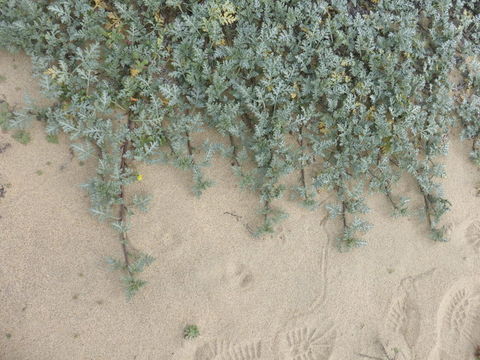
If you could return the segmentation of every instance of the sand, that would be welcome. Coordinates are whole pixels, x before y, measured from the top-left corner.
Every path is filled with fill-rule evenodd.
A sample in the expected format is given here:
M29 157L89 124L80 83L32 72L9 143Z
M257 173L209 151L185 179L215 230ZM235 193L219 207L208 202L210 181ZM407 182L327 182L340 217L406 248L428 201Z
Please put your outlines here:
M365 237L369 246L346 253L338 252L334 243L341 226L338 220L323 221L325 211L310 212L289 201L279 203L290 215L273 235L258 239L250 236L246 227L255 219L254 209L259 205L257 197L240 189L225 162L218 159L206 174L216 182L199 200L192 195L190 175L174 168L160 165L138 166L144 180L128 188L128 196L144 192L154 196L149 213L135 216L130 237L134 246L153 255L158 260L142 274L149 283L131 302L126 302L117 272L110 271L103 263L104 256L121 256L116 232L89 215L89 198L79 185L95 173L94 160L81 164L69 151L69 140L61 135L59 144L47 143L41 123L35 121L31 130L32 140L27 146L16 142L9 133L0 133L0 144L12 144L0 154L0 183L7 189L0 203L0 360L126 359L221 360L286 359L348 360L365 358L388 359L381 347L398 360L474 360L474 347L480 343L480 201L475 188L480 179L480 171L467 159L471 143L458 141L458 133L452 133L450 155L445 159L448 175L444 183L446 195L452 203L452 211L444 218L451 230L451 242L438 244L429 239L425 222L415 218L392 219L386 198L376 195L369 199L373 211L367 217L375 226ZM12 105L22 105L24 91L39 97L27 56L0 53L1 95ZM411 194L415 203L422 204L413 185L406 178L395 188L400 192ZM187 324L197 324L201 335L193 340L183 340L182 331Z

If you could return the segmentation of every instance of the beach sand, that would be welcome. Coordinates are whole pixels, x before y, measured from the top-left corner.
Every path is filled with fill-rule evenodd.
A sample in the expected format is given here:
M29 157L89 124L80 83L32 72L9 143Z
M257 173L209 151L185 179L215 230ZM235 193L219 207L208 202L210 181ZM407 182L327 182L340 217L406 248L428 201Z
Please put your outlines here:
M106 224L100 223L89 214L89 195L79 186L95 174L95 160L81 162L69 152L69 139L62 135L58 145L47 142L42 124L35 120L30 131L33 140L26 145L16 142L9 133L0 133L0 145L11 144L0 153L0 182L6 190L0 202L0 360L128 359L221 360L286 359L348 360L367 358L387 359L382 349L398 360L474 360L474 347L480 343L480 201L475 188L480 179L480 171L467 159L471 143L459 141L459 133L452 133L449 156L445 160L448 175L444 182L446 196L452 203L452 210L444 218L451 231L451 241L447 243L434 242L429 238L426 221L415 218L392 219L388 202L383 196L373 195L368 201L373 211L366 217L375 227L365 236L368 246L345 253L338 252L334 242L341 228L340 220L325 218L325 210L312 212L286 200L277 203L290 214L273 235L257 239L249 235L248 226L256 219L255 209L260 206L257 195L241 190L226 161L219 159L205 173L217 183L197 199L191 192L191 174L165 165L137 166L144 179L127 188L127 196L144 192L153 195L150 212L134 216L130 239L135 247L154 256L156 260L141 276L149 283L130 302L126 301L118 272L110 271L104 263L104 256L122 256L117 234ZM0 53L0 96L12 106L22 106L25 91L38 98L38 88L31 76L31 67L27 56ZM396 193L411 195L413 205L423 204L414 186L406 177L395 187ZM197 324L201 335L191 340L183 339L183 328L189 324ZM325 200L331 195L325 192L319 195Z

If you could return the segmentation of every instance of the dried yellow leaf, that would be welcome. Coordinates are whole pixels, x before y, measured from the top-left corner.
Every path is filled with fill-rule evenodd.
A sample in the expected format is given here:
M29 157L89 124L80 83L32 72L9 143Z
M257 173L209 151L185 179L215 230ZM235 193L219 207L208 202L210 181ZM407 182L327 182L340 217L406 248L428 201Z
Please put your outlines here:
M108 30L110 29L119 27L121 24L121 19L116 14L112 12L108 12L107 15L107 16L110 20L110 22L104 26Z
M161 100L163 105L166 106L169 104L169 100L161 96L160 95L160 100Z
M107 8L107 6L104 2L103 0L93 0L94 4L93 10L94 9L102 8L105 9Z
M155 20L160 27L163 27L164 25L164 18L158 11L154 16Z
M229 25L237 21L236 13L236 9L234 5L229 1L228 1L222 5L221 12L220 21L222 25Z
M319 124L318 128L319 128L320 133L324 135L328 133L329 131L326 126L324 122L322 120Z

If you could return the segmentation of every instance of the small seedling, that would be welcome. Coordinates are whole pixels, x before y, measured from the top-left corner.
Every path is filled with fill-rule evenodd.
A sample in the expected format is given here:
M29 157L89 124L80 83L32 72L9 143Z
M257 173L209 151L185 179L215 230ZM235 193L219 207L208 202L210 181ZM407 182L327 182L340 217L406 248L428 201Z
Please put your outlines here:
M195 325L187 325L184 330L183 335L184 335L184 339L190 340L195 338L199 336L199 330L197 326Z
M1 75L0 76L0 83L6 81L7 79L5 76Z
M58 144L59 143L58 136L56 135L47 135L46 138L47 142L54 144Z
M9 333L6 333L6 338L9 339L13 336Z
M15 140L22 144L26 145L27 144L31 141L31 137L30 137L29 133L24 130L17 130L12 136Z
M43 175L43 171L42 170L38 170L37 169L36 174L40 176Z

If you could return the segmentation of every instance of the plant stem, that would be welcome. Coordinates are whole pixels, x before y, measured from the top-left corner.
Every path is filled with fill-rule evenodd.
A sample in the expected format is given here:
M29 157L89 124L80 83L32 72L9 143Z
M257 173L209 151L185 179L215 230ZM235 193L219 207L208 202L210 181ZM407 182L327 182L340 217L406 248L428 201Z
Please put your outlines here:
M229 137L230 143L233 149L233 161L235 164L235 165L239 167L240 165L237 159L237 150L236 146L234 142L233 136L229 133Z
M387 185L384 186L385 194L386 196L392 205L395 210L398 210L398 206L397 205L394 201L391 195L392 195L390 190ZM368 169L368 172L375 178L380 181L379 177L375 174L372 170Z
M424 198L425 210L427 217L428 224L431 229L432 227L432 223L430 211L430 204L428 199L426 195L425 195L422 190L423 198Z
M302 164L300 172L301 174L301 182L303 187L305 191L304 198L304 200L308 200L307 189L306 187L305 172L304 166ZM302 159L304 155L303 146L303 126L301 126L299 130L299 145L301 149Z
M120 241L122 245L122 248L125 264L129 275L132 276L129 266L130 265L128 251L127 249L128 237L126 233L122 231L120 234ZM120 196L121 201L119 213L120 222L125 224L127 213L127 208L125 204L124 191L124 186L122 183L120 186ZM129 139L126 139L122 146L120 170L122 174L127 167L126 153L130 145ZM127 125L129 132L133 129L133 122L131 119L131 115L129 112L128 117Z
M190 136L189 138L189 133L190 132L186 131L187 143L188 152L191 157L193 154L193 149L191 145ZM193 157L192 160L193 162Z

